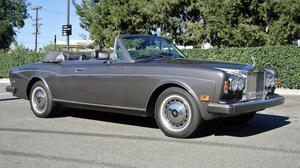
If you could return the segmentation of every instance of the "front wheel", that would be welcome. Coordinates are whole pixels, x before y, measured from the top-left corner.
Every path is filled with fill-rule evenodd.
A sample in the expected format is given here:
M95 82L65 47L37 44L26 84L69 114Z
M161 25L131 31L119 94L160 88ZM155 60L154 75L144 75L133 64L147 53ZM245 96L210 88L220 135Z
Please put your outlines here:
M52 96L50 92L46 87L43 82L39 81L32 86L30 94L30 102L31 108L34 114L38 117L45 118L53 116L55 112L54 109L54 103L52 100Z
M194 99L188 92L183 89L175 87L171 87L162 92L158 98L155 107L155 117L158 125L165 135L172 137L180 138L184 138L191 137L197 134L203 121Z

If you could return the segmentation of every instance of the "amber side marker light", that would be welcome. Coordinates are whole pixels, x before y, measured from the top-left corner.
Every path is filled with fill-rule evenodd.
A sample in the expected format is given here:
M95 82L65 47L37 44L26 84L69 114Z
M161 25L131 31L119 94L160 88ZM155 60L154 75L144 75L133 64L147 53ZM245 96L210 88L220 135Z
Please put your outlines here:
M275 78L275 86L278 87L279 87L280 83L280 80L277 78Z
M200 101L204 102L208 102L209 100L209 96L207 95L204 95L200 96Z

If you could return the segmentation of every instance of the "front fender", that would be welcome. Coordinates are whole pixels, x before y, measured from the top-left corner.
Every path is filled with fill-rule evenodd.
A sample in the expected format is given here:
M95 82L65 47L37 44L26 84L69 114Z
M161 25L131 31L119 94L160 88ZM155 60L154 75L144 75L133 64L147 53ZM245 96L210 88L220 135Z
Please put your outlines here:
M26 87L26 95L28 100L29 98L31 88L35 82L40 81L42 81L48 91L51 93L51 91L48 85L48 84L42 75L38 74L37 75L31 76L28 81Z
M216 87L215 82L207 80L198 79L192 78L183 78L185 79L167 80L163 80L153 87L151 94L151 98L148 100L148 105L152 103L149 102L152 97L152 95L156 93L155 92L161 88L167 88L170 86L178 86L186 90L194 99L197 105L197 107L203 119L207 120L211 118L212 116L213 115L208 113L207 110L208 103L211 102L214 102L215 88ZM209 102L205 102L201 102L199 99L201 95L207 95L211 98Z

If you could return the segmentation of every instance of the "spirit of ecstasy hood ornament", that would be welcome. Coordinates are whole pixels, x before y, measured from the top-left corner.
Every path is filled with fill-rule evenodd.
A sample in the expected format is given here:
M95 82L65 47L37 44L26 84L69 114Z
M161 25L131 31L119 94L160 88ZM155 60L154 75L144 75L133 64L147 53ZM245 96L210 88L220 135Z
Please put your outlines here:
M252 62L252 66L253 68L256 67L256 61L255 54L251 55Z
M252 67L256 67L256 60L255 62L256 58L252 55L251 54L252 63Z

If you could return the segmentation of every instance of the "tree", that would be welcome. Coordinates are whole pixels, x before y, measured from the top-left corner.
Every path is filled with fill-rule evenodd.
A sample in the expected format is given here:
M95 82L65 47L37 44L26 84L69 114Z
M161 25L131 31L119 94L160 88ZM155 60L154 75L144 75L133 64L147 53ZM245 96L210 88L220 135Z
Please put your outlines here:
M120 34L131 34L146 33L150 32L151 25L149 21L150 16L147 16L146 5L147 1L133 0L122 0L118 1L114 0L102 0L98 2L89 0L82 0L81 4L76 4L73 0L73 4L75 5L77 13L80 17L81 21L81 26L85 29L91 33L91 38L99 45L99 49L100 48L113 45L114 37Z
M228 0L224 1L212 0L197 0L197 8L200 11L204 21L204 28L205 40L216 46L225 47L237 46L235 47L244 47L268 45L285 45L296 39L300 38L300 0L278 0L274 1L270 0Z
M204 43L209 42L214 46L223 47L246 47L268 45L284 45L289 43L293 40L300 38L300 0L227 0L223 1L217 0L118 0L82 0L82 4L77 4L73 1L81 20L81 26L91 33L91 37L99 44L100 48L106 46L111 46L116 35L123 34L132 34L139 33L148 34L152 32L160 31L160 35L174 41L178 44L199 46Z
M24 25L24 21L28 16L27 10L28 4L27 2L26 4L26 0L0 0L0 50L9 48L10 44L14 41L14 37L16 34L16 32L15 28L22 28Z

